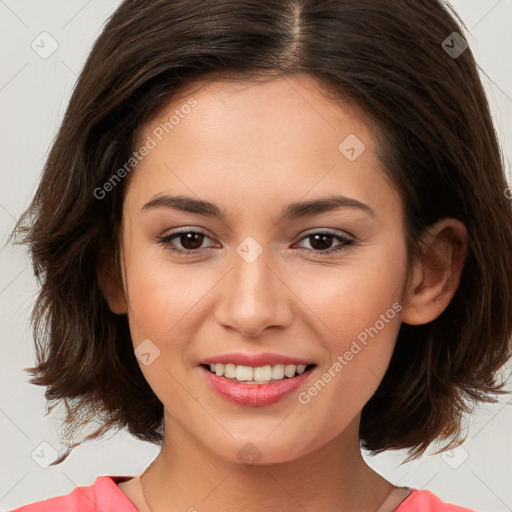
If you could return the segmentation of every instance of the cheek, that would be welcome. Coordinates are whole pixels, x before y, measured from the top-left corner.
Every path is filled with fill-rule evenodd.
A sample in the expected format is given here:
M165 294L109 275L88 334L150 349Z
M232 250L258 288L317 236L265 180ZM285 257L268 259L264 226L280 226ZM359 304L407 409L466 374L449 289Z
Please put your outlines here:
M328 327L324 338L324 347L330 356L320 371L317 379L311 388L306 389L300 402L311 408L315 417L330 417L333 422L329 428L336 429L336 425L345 424L371 397L380 384L389 364L401 324L400 317L403 284L405 280L406 264L405 248L398 241L395 249L378 252L357 264L347 265L346 269L334 269L330 279L320 279L320 272L309 277L308 306L317 313L322 325ZM313 286L314 282L323 282L323 287Z
M209 274L202 271L194 270L192 265L183 265L171 264L164 250L157 246L149 249L132 250L126 259L128 300L130 324L135 343L138 337L154 339L163 341L169 333L187 323L189 316L194 316L201 307L201 300L211 288L212 284L208 278Z
M386 325L399 322L399 314L392 306L401 302L406 273L406 258L405 249L398 239L395 248L391 243L389 247L376 246L366 251L363 257L355 253L344 264L337 267L312 267L306 272L295 273L294 282L294 289L298 291L306 304L318 317L327 329L326 338L330 346L329 352L344 352L348 343L377 322L380 328L384 320Z
M387 369L392 356L397 336L401 325L400 319L401 303L381 296L375 297L371 295L359 302L359 297L351 296L354 302L344 308L342 302L327 308L322 316L332 332L324 341L330 359L318 369L318 373L314 381L300 393L297 399L309 416L317 419L314 425L305 426L304 437L315 437L315 432L320 429L325 440L335 436L347 426L362 409L378 388Z
M185 380L187 376L186 369L190 364L190 340L196 336L194 331L200 329L200 323L196 321L201 309L201 300L213 286L202 272L181 269L175 265L171 266L161 255L156 259L150 253L133 255L128 265L129 305L129 317L130 331L135 348L144 340L149 339L159 350L158 355L149 365L139 364L145 378L157 396L166 406L171 404L172 409L180 414L197 413L195 402L189 399L195 392L194 383ZM150 348L152 358L156 348ZM182 383L187 382L186 391Z

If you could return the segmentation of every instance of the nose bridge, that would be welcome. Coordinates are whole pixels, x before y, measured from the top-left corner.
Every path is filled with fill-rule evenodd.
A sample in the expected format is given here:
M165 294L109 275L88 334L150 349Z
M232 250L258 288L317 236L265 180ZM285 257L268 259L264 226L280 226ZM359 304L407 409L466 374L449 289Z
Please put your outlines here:
M289 307L286 303L287 299L286 289L274 274L276 270L272 270L274 258L269 249L265 248L253 237L247 237L236 247L236 252L233 256L233 269L225 283L226 287L223 291L222 303L218 309L218 321L225 326L229 326L238 330L246 336L256 336L268 326L283 326L289 319Z

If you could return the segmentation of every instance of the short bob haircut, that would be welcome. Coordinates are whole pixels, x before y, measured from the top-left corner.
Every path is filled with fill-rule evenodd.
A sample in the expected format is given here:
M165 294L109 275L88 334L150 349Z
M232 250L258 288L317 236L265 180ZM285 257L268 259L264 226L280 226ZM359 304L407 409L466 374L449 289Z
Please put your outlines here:
M47 403L64 403L67 413L63 423L68 440L95 417L101 426L78 442L68 443L67 452L52 464L60 464L81 441L100 437L112 428L125 428L139 439L159 444L163 438L163 406L145 380L134 354L126 315L112 314L98 285L97 268L104 257L112 273L119 273L119 233L123 192L133 173L111 186L108 193L98 192L133 155L139 127L150 120L186 86L202 78L254 81L280 75L308 74L364 116L376 136L381 164L404 203L408 262L421 253L420 234L438 219L454 216L468 228L468 252L458 290L441 316L423 326L402 324L389 368L375 394L363 407L360 428L361 445L373 454L389 449L409 449L409 460L422 454L433 441L461 442L465 414L471 412L473 402L496 402L496 394L505 393L502 367L511 356L512 308L512 214L501 152L476 64L470 47L457 56L447 50L455 45L453 33L462 34L462 23L450 9L437 0L125 0L108 20L89 55L76 84L59 132L51 148L36 195L14 231L17 241L29 247L40 289L32 316L37 356L37 366L28 369L32 383L46 387Z

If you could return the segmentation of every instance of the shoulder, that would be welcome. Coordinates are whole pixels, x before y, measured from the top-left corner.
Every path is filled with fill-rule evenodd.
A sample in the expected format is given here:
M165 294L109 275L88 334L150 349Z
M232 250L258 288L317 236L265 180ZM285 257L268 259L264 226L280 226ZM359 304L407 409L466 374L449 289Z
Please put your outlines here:
M431 491L425 490L413 489L407 498L401 503L399 507L395 509L395 512L476 512L475 510L466 508L452 504L446 503L433 493Z
M103 512L138 512L133 504L122 492L116 484L132 477L118 476L98 476L92 485L88 486L81 486L77 487L67 495L54 497L41 501L22 506L10 512L98 512L99 509Z

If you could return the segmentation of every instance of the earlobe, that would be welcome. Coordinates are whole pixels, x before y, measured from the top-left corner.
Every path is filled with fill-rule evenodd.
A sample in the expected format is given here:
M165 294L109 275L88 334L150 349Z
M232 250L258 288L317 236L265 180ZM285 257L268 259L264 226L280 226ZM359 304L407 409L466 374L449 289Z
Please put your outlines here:
M127 307L121 275L121 269L118 269L116 265L112 263L111 258L102 253L96 269L97 279L98 285L111 311L115 314L127 314Z
M427 323L435 319L445 310L458 288L467 252L467 230L463 223L456 219L446 218L437 222L428 228L422 237L420 244L423 250L422 257L414 263L411 278L404 293L402 317L402 322L412 325L419 325Z

